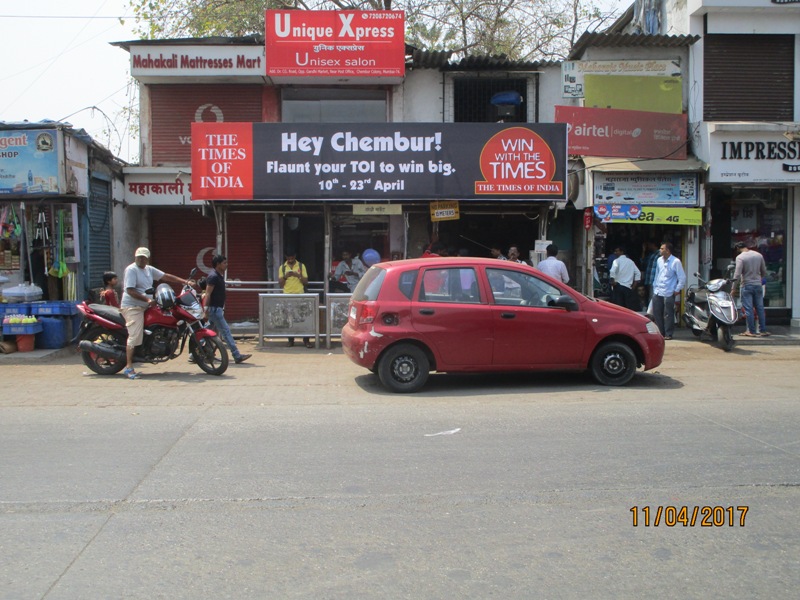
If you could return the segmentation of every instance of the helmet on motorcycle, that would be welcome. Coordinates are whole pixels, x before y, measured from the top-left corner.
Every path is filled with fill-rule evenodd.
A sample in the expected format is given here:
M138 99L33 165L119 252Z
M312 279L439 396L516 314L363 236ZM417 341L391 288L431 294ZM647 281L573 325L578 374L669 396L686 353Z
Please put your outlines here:
M174 307L176 300L174 292L170 285L163 283L156 288L155 297L156 301L160 308L167 310Z

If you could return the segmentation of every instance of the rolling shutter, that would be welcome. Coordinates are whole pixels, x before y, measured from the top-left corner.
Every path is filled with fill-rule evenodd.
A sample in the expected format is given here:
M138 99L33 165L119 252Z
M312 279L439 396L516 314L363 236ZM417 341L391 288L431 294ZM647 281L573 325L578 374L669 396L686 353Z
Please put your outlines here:
M709 34L704 37L704 121L793 121L794 107L794 35L731 35Z
M88 251L89 255L86 275L88 279L87 288L93 288L102 287L102 277L105 272L112 269L111 216L111 204L110 183L93 177L90 182L90 193L88 201Z
M262 118L262 87L257 85L151 85L150 89L152 120L152 166L174 166L189 165L191 161L191 122L260 122Z

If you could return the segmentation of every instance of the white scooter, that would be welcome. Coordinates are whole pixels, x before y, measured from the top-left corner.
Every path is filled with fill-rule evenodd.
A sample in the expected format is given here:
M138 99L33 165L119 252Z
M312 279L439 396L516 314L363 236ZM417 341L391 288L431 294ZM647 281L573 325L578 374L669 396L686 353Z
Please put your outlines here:
M739 317L738 311L730 292L734 280L730 278L715 279L707 282L701 278L699 273L693 273L701 285L690 287L687 291L683 318L685 323L699 339L705 332L716 340L721 348L727 352L733 348L734 343L731 328L737 321Z

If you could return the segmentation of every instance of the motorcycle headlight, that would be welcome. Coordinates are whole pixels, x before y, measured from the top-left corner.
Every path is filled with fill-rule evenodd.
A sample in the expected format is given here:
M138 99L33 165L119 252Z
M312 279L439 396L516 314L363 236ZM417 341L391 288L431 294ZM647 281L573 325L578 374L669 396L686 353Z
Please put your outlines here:
M651 334L659 334L660 336L660 331L655 323L651 321L648 321L646 325L647 332Z

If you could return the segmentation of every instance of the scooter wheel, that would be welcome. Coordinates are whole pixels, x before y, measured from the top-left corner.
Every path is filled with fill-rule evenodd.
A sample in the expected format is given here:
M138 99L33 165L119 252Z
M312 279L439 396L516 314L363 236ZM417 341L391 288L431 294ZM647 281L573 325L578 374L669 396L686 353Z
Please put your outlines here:
M727 325L718 324L717 329L717 340L720 347L726 352L732 351L734 345L734 341L729 326Z

